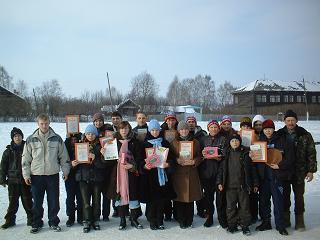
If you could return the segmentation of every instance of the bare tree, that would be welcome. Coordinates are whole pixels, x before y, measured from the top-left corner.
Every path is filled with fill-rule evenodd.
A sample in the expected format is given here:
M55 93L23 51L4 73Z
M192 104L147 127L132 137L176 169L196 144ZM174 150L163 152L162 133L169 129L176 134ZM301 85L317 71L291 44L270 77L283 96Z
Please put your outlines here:
M23 97L27 97L28 95L28 90L27 83L23 80L18 80L15 85L15 89L18 94L19 95Z
M233 103L233 98L232 93L236 88L230 82L226 81L224 83L220 85L217 91L217 100L218 104L220 107L224 107Z
M13 90L13 83L12 78L8 73L4 67L0 65L0 86L2 86L7 89L9 90Z

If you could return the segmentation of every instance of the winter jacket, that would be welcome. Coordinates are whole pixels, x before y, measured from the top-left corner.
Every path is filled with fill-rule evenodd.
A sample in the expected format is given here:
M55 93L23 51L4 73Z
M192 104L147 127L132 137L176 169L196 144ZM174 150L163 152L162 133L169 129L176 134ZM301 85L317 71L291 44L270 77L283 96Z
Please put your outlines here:
M84 163L78 164L75 168L76 172L75 177L76 181L95 182L100 182L104 181L105 178L105 174L107 165L103 162L102 155L100 152L101 147L99 141L100 140L96 138L93 142L90 142L86 139L84 139L84 142L89 142L89 145L90 153L93 153L95 156L94 160L90 163Z
M164 139L162 141L161 146L169 149L167 160L169 167L165 169L166 177L167 175L168 181L164 186L160 186L158 178L158 169L154 168L150 170L147 170L144 168L146 156L145 148L151 148L154 146L147 140L156 139L148 132L144 143L143 144L142 158L140 158L140 183L141 201L146 202L155 201L161 199L166 199L168 200L176 198L176 195L173 189L172 180L172 175L176 166L176 157L173 153L173 150L168 141Z
M50 127L45 148L41 139L39 135L39 129L36 130L32 135L27 138L23 152L22 157L22 172L24 179L29 179L31 175L53 175L59 173L61 167L64 176L68 176L71 166L67 150L63 141L61 137L57 134ZM46 152L43 151L46 149Z
M271 169L273 175L278 179L284 181L291 180L292 177L294 173L295 155L293 145L290 141L285 135L280 135L276 133L275 131L271 139L267 139L265 136L261 137L261 141L266 141L268 145L268 148L274 148L280 150L282 153L282 160L279 164L279 169L273 169L266 164L262 163L257 163L256 166L258 174L260 180L263 180L265 178L266 168L270 168L269 170Z
M201 162L201 155L199 142L195 138L194 140L191 135L188 141L193 141L194 148L193 153L193 160L195 160L195 166L182 166L178 164L176 169L173 175L173 184L174 190L177 195L176 201L189 203L195 201L202 199L202 191L199 177L197 167ZM178 160L180 154L179 151L179 142L184 140L179 137L178 139L174 140L171 144L175 156Z
M200 141L201 138L208 135L206 131L201 128L200 126L196 126L195 130L194 131L190 131L190 135L195 139L199 141Z
M234 151L240 152L240 157L238 160L240 161L241 169L240 168L241 176L241 180L239 184L240 188L248 191L248 192L252 191L253 187L257 187L259 186L259 182L258 177L252 165L252 161L250 157L249 156L249 149L242 146L235 150L234 150L230 147L226 150L226 154L224 159L221 163L219 167L219 169L217 177L217 185L222 184L225 188L227 187L228 171L228 166L230 159L230 154L233 150Z
M200 140L200 149L202 154L202 150L206 147L217 147L220 149L222 157L222 159L225 154L225 152L227 145L227 139L220 133L219 133L214 137L210 135L202 137ZM203 160L199 167L200 178L203 179L207 179L214 178L217 176L219 167L221 162L221 161L210 159L205 159L202 157Z
M0 185L7 184L19 184L24 182L24 180L22 176L22 168L21 163L22 153L25 142L26 141L22 141L21 145L16 145L12 140L11 144L6 147L6 149L3 153L0 168Z
M303 183L307 173L309 172L314 173L317 171L317 163L316 156L317 156L315 144L312 135L307 131L303 128L297 125L295 129L296 136L293 143L294 144L295 160L295 177L298 183ZM288 128L284 127L277 132L281 136L288 136L289 134L287 129Z

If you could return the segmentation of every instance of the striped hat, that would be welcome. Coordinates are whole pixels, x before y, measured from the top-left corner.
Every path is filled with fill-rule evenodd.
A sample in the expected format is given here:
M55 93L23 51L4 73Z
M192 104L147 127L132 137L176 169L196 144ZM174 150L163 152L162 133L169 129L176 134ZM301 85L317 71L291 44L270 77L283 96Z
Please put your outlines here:
M217 125L220 130L220 126L218 121L216 120L212 120L207 124L207 128L208 130L210 126L213 125Z

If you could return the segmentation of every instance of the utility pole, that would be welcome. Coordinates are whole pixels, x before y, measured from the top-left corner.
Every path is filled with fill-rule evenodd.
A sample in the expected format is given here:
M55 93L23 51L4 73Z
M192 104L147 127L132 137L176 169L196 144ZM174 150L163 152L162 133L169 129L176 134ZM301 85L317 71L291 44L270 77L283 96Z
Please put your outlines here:
M304 77L303 78L304 93L305 100L306 110L306 119L308 122L309 118L308 106L307 99L307 93L305 83Z
M108 74L108 71L107 74L108 85L110 97L111 105L112 113L114 111L113 108L112 94L111 93L110 82Z

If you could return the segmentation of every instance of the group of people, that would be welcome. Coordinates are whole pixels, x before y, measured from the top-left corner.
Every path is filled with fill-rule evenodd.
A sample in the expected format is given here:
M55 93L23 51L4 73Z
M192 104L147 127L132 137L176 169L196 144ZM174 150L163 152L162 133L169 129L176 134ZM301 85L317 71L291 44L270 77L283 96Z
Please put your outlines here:
M304 202L305 180L311 181L317 168L315 143L310 133L303 128L297 125L298 118L295 112L288 110L284 117L284 127L275 132L274 122L270 119L265 119L260 115L256 115L252 120L248 117L241 118L240 131L234 130L230 116L224 116L221 121L211 120L207 125L207 132L198 126L196 118L192 116L179 122L174 113L167 114L162 125L153 118L147 125L147 115L141 112L136 115L137 126L133 129L128 121L122 121L122 116L117 112L111 113L112 124L105 123L102 113L93 114L93 123L86 127L84 133L68 134L65 142L50 126L49 116L41 114L37 117L38 129L24 141L22 131L14 127L11 132L12 143L7 147L2 156L0 175L0 184L4 186L8 185L9 206L2 229L14 226L20 196L27 215L27 225L32 227L30 233L38 233L43 226L43 195L47 193L49 227L55 231L61 231L58 215L59 209L59 171L62 170L67 196L66 201L67 227L71 227L76 221L83 226L83 232L88 233L91 229L100 230L100 220L109 221L110 210L113 206L113 217L120 217L119 231L127 228L126 217L128 216L132 227L139 229L143 228L138 219L143 214L140 203L146 204L145 214L152 230L165 230L164 221L176 220L182 229L192 227L195 202L198 217L204 218L204 227L210 227L214 225L213 216L216 208L219 224L229 232L234 233L241 229L244 235L251 235L249 226L261 219L261 223L256 228L257 232L271 229L271 196L273 201L275 226L280 235L288 235L286 228L290 227L291 187L294 193L295 230L305 231L304 216ZM256 163L252 161L252 153L249 148L242 145L241 130L254 129L255 140L267 142L268 149L280 150L282 162L276 164ZM116 139L119 154L118 160L104 161L105 149L98 139L111 133L112 139ZM75 143L88 142L90 151L88 156L89 162L83 163L75 159ZM154 159L159 160L155 153L158 148L167 149L167 156L161 165L150 164ZM192 151L187 152L181 147L184 142L192 145ZM207 151L213 147L218 151L215 155ZM149 155L146 150L154 148L154 153ZM171 137L167 137L167 131L171 133Z

